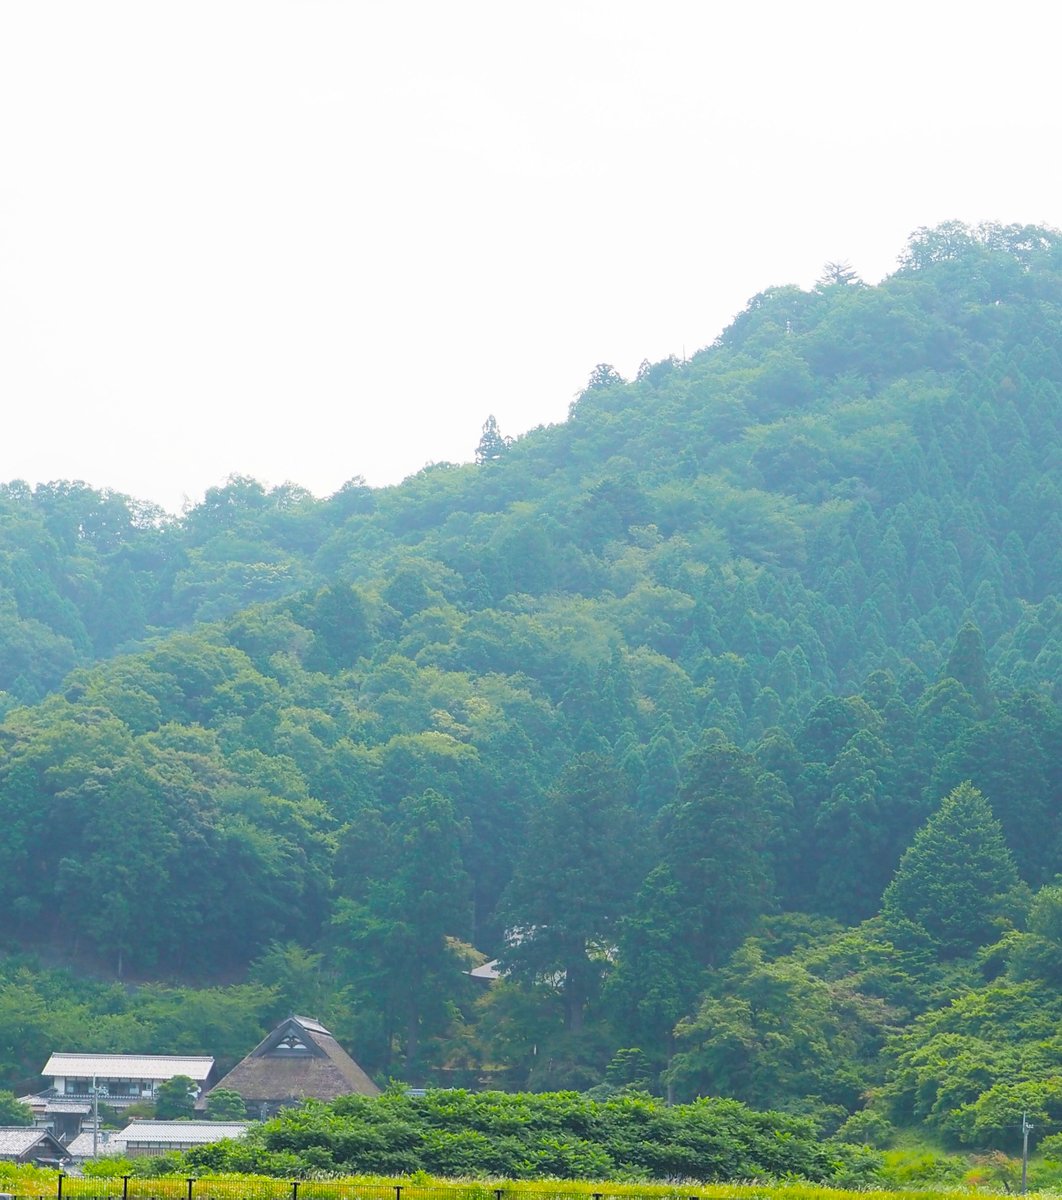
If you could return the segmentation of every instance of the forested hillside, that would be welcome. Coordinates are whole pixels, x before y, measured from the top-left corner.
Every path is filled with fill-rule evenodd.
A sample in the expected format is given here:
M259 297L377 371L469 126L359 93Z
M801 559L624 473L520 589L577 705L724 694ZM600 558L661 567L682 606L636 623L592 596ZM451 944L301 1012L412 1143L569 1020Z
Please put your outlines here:
M8 955L0 990L0 1087L31 1084L51 1049L214 1053L231 1062L290 1010L318 1015L378 1079L510 1088L639 1089L682 1101L709 1094L814 1117L823 1130L884 1142L895 1126L923 1125L953 1144L1009 1146L1023 1109L1045 1134L1062 1131L1062 496L1062 234L1038 228L950 225L914 234L894 275L871 288L834 263L813 290L777 287L756 296L720 339L685 362L645 363L632 382L599 365L563 423L509 441L490 419L472 465L433 465L399 486L373 491L356 479L328 500L235 477L178 518L75 483L0 488L0 905ZM466 974L486 958L502 960L495 983Z

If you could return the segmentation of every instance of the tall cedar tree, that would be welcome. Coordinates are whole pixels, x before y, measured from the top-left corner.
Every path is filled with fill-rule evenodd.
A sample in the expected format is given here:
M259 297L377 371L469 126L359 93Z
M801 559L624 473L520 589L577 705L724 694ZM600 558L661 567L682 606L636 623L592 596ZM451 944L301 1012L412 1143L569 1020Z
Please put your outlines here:
M357 888L357 898L341 898L333 920L333 936L343 981L349 984L359 1005L380 1013L388 1046L400 1028L404 1034L406 1071L417 1062L422 1036L460 977L460 965L453 953L448 938L466 938L471 925L471 883L462 863L461 842L464 831L450 800L431 788L418 795L404 797L392 825L381 821L378 813L367 811L355 825L364 824L364 874ZM353 827L347 835L356 842L362 831Z
M629 778L601 754L581 754L568 765L546 802L531 820L526 846L503 901L509 941L502 960L515 977L530 982L561 976L567 1029L575 1033L581 1028L584 1012L605 961L614 948L618 923L629 904L637 878L637 843Z
M701 965L715 965L738 944L757 915L772 907L775 881L771 844L779 826L774 795L758 787L756 761L732 744L721 731L712 728L684 761L684 779L677 803L662 812L661 823L665 861L679 885L688 910L683 924L690 928L690 950Z
M882 915L890 926L900 929L906 920L922 930L935 941L943 958L963 957L996 938L1019 878L1000 826L983 794L967 781L946 796L939 809L915 835L882 899Z
M942 675L956 680L965 687L973 698L980 716L985 717L991 712L994 702L989 682L985 643L980 629L971 622L966 622L959 631L943 671Z

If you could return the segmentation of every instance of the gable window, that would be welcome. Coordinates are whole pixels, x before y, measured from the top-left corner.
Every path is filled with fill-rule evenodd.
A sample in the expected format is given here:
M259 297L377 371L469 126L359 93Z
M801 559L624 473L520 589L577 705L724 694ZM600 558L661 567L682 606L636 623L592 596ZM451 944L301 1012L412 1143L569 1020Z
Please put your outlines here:
M287 1035L278 1042L275 1048L275 1052L280 1053L310 1053L309 1048L296 1034L292 1033Z

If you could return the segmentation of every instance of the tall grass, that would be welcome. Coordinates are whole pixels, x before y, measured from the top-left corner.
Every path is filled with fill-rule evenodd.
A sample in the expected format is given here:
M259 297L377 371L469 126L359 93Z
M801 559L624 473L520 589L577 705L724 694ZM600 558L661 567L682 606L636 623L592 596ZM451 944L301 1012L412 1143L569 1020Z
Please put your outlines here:
M196 1177L192 1185L193 1200L911 1200L968 1200L973 1192L1005 1191L981 1180L971 1181L971 1186L849 1190L799 1182L763 1183L673 1184L555 1181L465 1181L436 1179L421 1174L402 1178L359 1177L300 1180L298 1185L272 1177L248 1175L216 1175ZM63 1179L63 1200L102 1200L125 1197L129 1200L188 1200L188 1177L179 1175L148 1177L79 1177L67 1175ZM10 1193L23 1200L56 1200L59 1189L58 1172L0 1163L0 1192ZM1029 1194L1046 1196L1058 1193L1039 1192Z

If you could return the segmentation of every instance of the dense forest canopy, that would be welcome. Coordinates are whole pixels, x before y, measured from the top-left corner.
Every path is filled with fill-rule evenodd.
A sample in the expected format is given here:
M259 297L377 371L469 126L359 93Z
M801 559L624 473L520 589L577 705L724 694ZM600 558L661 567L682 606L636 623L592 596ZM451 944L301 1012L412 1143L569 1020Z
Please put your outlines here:
M51 1049L212 1053L231 1063L290 1010L319 1015L372 1073L422 1083L729 1098L810 1117L824 1130L883 1142L894 1127L919 1124L955 1145L1011 1144L1023 1109L1049 1134L1062 1131L1062 604L1062 234L1037 227L947 225L914 234L894 275L871 287L835 263L811 291L779 286L756 296L720 339L686 361L645 362L633 381L599 365L564 423L507 439L490 417L469 465L435 464L398 486L373 491L355 479L328 499L235 476L179 517L75 482L0 487L0 896L8 958L0 986L0 1086L29 1087ZM502 978L486 984L467 971L498 958Z

